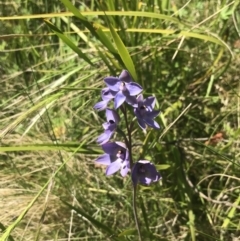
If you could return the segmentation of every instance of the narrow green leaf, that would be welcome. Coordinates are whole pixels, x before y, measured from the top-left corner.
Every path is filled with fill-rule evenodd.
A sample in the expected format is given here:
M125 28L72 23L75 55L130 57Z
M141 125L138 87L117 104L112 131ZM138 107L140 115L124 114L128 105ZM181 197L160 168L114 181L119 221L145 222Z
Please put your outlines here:
M88 11L82 12L80 13L78 9L73 6L70 1L66 0L61 0L64 5L69 9L70 9L70 3L74 9L74 11L70 13L70 12L57 13L37 14L30 15L16 16L0 17L0 20L4 21L9 20L30 19L42 18L42 19L58 17L65 16L72 16L73 14L77 17L81 19L81 20L88 21L85 17L86 16L101 16L105 15L110 16L122 16L141 17L161 19L162 19L166 21L171 21L184 26L188 27L191 25L188 25L183 22L179 21L179 19L169 16L162 14L152 12L136 11L109 11L105 12L101 11Z
M95 37L99 39L98 34L96 32L94 27L92 23L89 22L87 18L83 16L77 8L68 0L61 0L62 3L72 12L74 16L78 17L84 25Z
M77 147L78 151L76 152L80 153L85 154L97 154L101 153L101 149L97 147L88 148L90 147L88 146L81 146L81 148L79 147L79 143L73 144L75 143L62 144L60 143L56 144L50 143L47 143L43 144L38 144L15 146L1 146L0 148L0 152L9 152L28 151L52 151L63 150L69 152L73 152Z
M66 0L61 0L61 1L70 11L71 12L77 17L82 20L84 21L88 21L87 20L80 12L70 1Z
M100 49L97 47L96 47L98 50L98 54L101 58L102 60L108 68L110 72L114 74L115 71L114 70L112 67L112 66L109 62L108 55L106 55L104 50Z
M106 57L107 55L109 59L113 66L117 69L121 70L122 69L119 62L118 61L117 62L118 58L115 59L110 56L112 55L108 52L104 53L106 54ZM118 54L117 54L115 55L119 57L120 60L120 58Z
M115 10L114 1L110 0L109 0L105 2L108 7L108 8L110 11L114 11Z
M84 25L93 35L94 36L101 41L101 42L111 53L116 54L117 52L117 50L116 50L107 36L101 29L99 24L94 23L94 24L89 22L87 18L83 16L77 8L68 0L61 0L64 5L74 14L74 16L78 17Z
M4 225L0 222L0 226L1 232L5 231L6 229ZM8 236L9 241L14 241L13 237L10 235L9 234L9 238Z
M196 240L195 235L196 237L195 230L195 216L192 210L190 210L188 211L189 223L191 236L191 240L194 241Z
M98 35L100 40L104 45L111 53L115 54L119 53L117 51L110 40L110 39L103 31L100 26L96 25L95 25L96 27L96 31Z
M212 74L210 78L209 85L208 83L207 91L205 97L209 97L210 93L212 89L213 83L215 79L215 76Z
M118 237L125 236L133 235L137 235L137 230L135 229L127 229L123 231L118 235Z
M133 79L137 80L137 76L135 68L133 62L129 53L127 49L119 36L110 23L109 22L109 27L114 41L116 45L118 52L125 66L130 73L132 75Z
M233 218L236 213L236 210L239 205L240 201L240 196L239 196L236 201L235 201L233 205L234 205L230 210L228 213L227 217L225 218L223 223L221 227L225 229L227 228L230 223L232 218Z
M66 36L60 31L62 30L60 30L49 21L45 19L44 22L45 20L45 22L54 33L66 44L75 52L79 55L79 57L83 59L88 63L93 66L94 66L94 65L88 57Z
M156 166L158 170L165 170L171 167L170 166L169 164L162 164L160 165L154 165Z

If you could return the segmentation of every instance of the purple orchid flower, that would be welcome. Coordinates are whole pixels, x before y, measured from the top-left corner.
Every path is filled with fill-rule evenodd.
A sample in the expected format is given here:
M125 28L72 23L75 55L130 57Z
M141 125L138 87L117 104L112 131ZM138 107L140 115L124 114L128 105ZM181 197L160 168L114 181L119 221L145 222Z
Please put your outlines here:
M102 88L101 95L102 101L99 102L95 104L93 108L99 111L106 109L109 101L113 99L117 93L118 92L115 92L111 90L107 87L103 89Z
M107 108L106 111L106 115L107 123L106 121L103 125L104 131L105 129L104 133L99 136L97 140L97 143L101 145L109 141L109 140L115 131L120 120L120 118L117 112L114 110Z
M127 175L128 171L130 170L129 155L128 149L127 149L125 144L121 142L109 142L102 145L102 149L104 150L105 154L102 155L95 161L100 164L107 165L106 174L107 176L115 173L119 170L121 171L120 172L123 177Z
M156 169L156 168L152 162L145 160L140 160L134 164L132 169L132 173L131 175L133 184L136 185L139 183L141 184L148 185L152 183L152 182L156 182L160 180L161 179L161 175L160 174Z
M138 123L140 127L144 130L146 129L146 124L151 127L155 129L159 129L160 127L158 123L154 120L153 119L161 112L158 110L153 110L156 101L155 97L152 96L145 99L143 99L143 95L141 93L137 98L138 107L136 108L134 108L134 112L137 118Z
M115 98L114 101L114 108L116 109L120 107L124 102L125 101L129 104L133 106L137 106L136 98L135 96L139 94L142 90L142 87L138 84L134 82L133 81L128 71L124 70L123 70L120 75L119 77L115 77L109 76L111 77L106 77L104 80L110 90L116 92Z

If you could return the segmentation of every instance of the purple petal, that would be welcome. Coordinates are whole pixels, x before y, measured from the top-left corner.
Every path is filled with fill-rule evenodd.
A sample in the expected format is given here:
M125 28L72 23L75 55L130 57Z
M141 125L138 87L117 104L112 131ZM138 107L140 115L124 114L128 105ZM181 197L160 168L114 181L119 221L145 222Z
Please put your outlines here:
M146 173L149 175L146 175L146 177L151 178L155 180L156 174L158 173L154 164L150 162L148 163L146 163L146 160L141 160L138 162L143 164L145 161L144 167L146 168L144 169L148 171Z
M130 169L129 162L129 153L128 149L126 149L125 154L125 160L127 167L128 165Z
M107 122L103 123L102 125L104 129L105 130L109 129L110 124Z
M130 75L127 70L123 70L120 75L119 78L120 80L126 83L133 82L133 81Z
M104 100L102 101L101 101L95 104L93 108L98 111L99 111L103 110L107 108L107 103L108 105L109 100Z
M119 91L115 97L114 102L114 108L116 109L120 107L124 102L126 98L126 97L120 90L120 93Z
M136 185L138 182L142 184L147 184L148 186L151 182L155 182L162 178L161 177L161 176L154 165L148 161L144 160L141 160L134 164L134 165L132 169L132 176L131 174L133 184Z
M148 106L146 107L151 107L151 110L153 110L156 102L156 98L152 96L148 97L147 98L143 100L143 105Z
M136 163L145 164L147 164L152 163L150 161L146 160L140 160Z
M161 177L160 173L157 172L155 176L155 179L153 179L153 182L156 182L162 179L162 175Z
M127 149L126 146L126 144L125 143L116 141L115 143L120 147L124 148L122 149Z
M138 102L142 102L143 100L143 95L141 93L139 96L138 94L137 101Z
M103 89L102 88L101 95L102 99L105 100L110 100L114 98L117 92L112 91L107 87Z
M160 129L160 128L159 124L155 121L151 119L147 118L144 118L145 123L149 126L155 129Z
M126 96L126 102L130 105L134 107L135 107L139 106L137 104L137 100L135 96Z
M139 183L146 185L148 185L152 183L152 182L156 182L161 179L161 176L159 176L159 178L152 179L147 177L140 177L138 181L139 181Z
M107 108L106 111L106 118L108 122L112 120L113 121L117 124L119 123L120 119L120 118L117 112L114 110Z
M146 179L150 179L153 182L155 182L161 179L161 175L160 174L156 169L155 165L152 163L147 164L145 165L147 172L146 171L147 175L145 176L146 180L147 182L148 180Z
M142 116L140 111L139 108L134 108L134 113L137 118L142 119Z
M106 77L104 80L105 84L106 83L110 90L118 92L116 91L119 91L121 83L122 82L119 78L115 77Z
M142 129L146 129L146 125L143 119L139 118L137 118L138 123L139 125Z
M138 84L134 82L130 82L132 83L126 83L126 87L128 90L129 91L129 95L133 96L137 95L142 92L143 88Z
M130 170L129 163L130 162L126 162L123 164L126 164L122 166L120 173L122 176L123 177L125 177L129 171Z
M118 150L119 149L119 145L117 143L113 142L108 142L110 143L106 143L102 145L102 150L103 148L104 152L110 155L111 155L115 154Z
M150 178L148 183L146 180L146 179L148 179L143 176L139 176L141 177L138 177L138 183L145 185L149 185L151 183L151 179Z
M108 142L111 137L112 136L114 132L110 130L107 130L99 136L97 140L97 142L99 145L103 145L104 143Z
M111 163L107 168L106 171L106 175L108 175L106 176L111 175L118 171L121 167L121 159L117 159L116 161Z
M113 130L114 132L117 127L116 123L111 124L107 122L105 123L102 124L102 125L104 129L105 130L109 130L113 132Z
M147 119L153 119L159 115L160 111L161 110L152 110L151 112L147 112L146 115Z
M98 164L109 165L111 164L110 156L108 154L104 154L102 155L95 160L95 162L100 163Z

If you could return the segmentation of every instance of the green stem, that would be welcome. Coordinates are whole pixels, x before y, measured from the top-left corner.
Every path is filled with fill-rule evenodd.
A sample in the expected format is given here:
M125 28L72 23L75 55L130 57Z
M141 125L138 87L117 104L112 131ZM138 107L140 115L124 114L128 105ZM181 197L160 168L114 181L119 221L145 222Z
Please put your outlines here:
M124 116L125 124L126 122L127 133L128 141L126 144L128 148L130 161L130 169L132 170L133 165L132 152L132 142L131 135L133 126L133 122L130 123L130 126L127 118L126 107L125 105L120 107ZM135 186L133 182L133 198L132 199L134 219L138 233L139 241L142 241L142 237L141 235L139 222L137 214L136 195L137 197L137 186L136 184Z
M127 116L125 103L122 107L122 109L121 109L123 113L125 122L126 124L127 131L128 143L126 143L127 147L128 147L130 162L130 168L131 170L133 165L132 154L132 147L131 132L131 125L130 127L128 121Z
M133 208L134 218L136 226L138 233L139 241L142 241L142 237L141 235L139 222L137 214L136 202L137 190L137 185L135 185L133 184Z

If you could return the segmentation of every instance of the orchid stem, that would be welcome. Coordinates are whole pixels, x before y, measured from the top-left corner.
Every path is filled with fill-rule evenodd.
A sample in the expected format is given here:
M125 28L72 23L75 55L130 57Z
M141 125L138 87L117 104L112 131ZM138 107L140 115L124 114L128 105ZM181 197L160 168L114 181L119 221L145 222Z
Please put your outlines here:
M127 120L126 106L124 105L125 106L121 106L122 113L123 113L126 125L127 131L128 141L126 144L128 148L129 152L130 161L130 165L131 171L133 166L132 151L132 142L131 137L133 125L132 121L129 127L129 125L128 118ZM133 210L134 218L136 226L138 233L139 241L142 241L142 237L141 235L139 222L137 214L136 200L137 192L137 186L136 184L135 186L133 182L133 195L132 201L133 205Z
M126 111L126 107L124 104L121 109L124 116L125 121L127 130L128 143L126 143L127 146L129 151L130 163L130 168L132 169L133 164L132 155L132 147L131 132L131 127L129 125Z
M142 241L142 237L141 235L139 222L137 214L136 202L137 190L137 185L134 185L133 183L133 201L132 199L133 204L133 208L134 218L136 226L138 233L139 241Z

